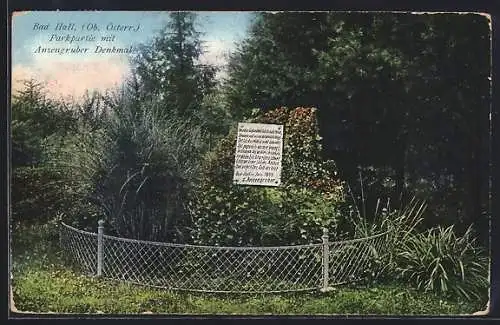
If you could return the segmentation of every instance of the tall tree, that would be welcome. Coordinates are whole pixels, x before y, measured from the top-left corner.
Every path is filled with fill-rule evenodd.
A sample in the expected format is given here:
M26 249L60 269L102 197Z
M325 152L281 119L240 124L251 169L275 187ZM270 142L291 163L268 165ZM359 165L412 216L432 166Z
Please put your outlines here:
M215 85L215 78L216 69L211 66L199 64L199 60L202 50L200 37L201 33L195 29L196 14L188 12L174 12L169 15L169 21L164 28L152 42L141 47L139 54L135 59L137 76L144 87L143 90L148 96L160 98L166 108L184 117L191 116L193 112L200 108L204 96L212 90Z
M35 165L40 162L42 153L42 143L45 138L55 134L64 135L74 129L75 125L75 119L74 112L48 97L45 92L43 84L33 79L24 81L24 87L13 95L12 102L12 117L11 121L12 143L12 161L14 169L19 166Z
M238 51L230 57L226 87L227 96L231 109L231 113L237 121L250 113L253 108L267 109L282 105L297 106L319 105L318 101L321 97L315 88L316 82L313 73L317 66L317 62L314 58L313 50L326 47L327 35L324 30L326 17L326 13L292 13L280 14L258 13L247 37L238 47Z
M446 220L449 224L462 221L466 224L477 218L480 211L479 194L485 182L479 170L487 170L484 159L479 157L486 147L488 102L489 98L489 36L487 19L479 15L425 15L369 13L309 13L275 14L259 14L249 36L240 46L240 51L231 58L227 91L231 106L240 111L234 114L241 117L255 107L266 109L277 106L315 106L319 108L320 125L326 154L337 161L343 178L355 183L357 176L357 166L372 167L379 182L387 177L394 179L392 191L397 198L405 185L431 198L431 222ZM371 196L377 198L380 192L372 191Z
M62 102L50 99L46 93L43 84L32 79L24 81L24 87L13 95L11 128L12 132L12 155L11 194L12 216L13 222L43 222L56 217L57 213L78 210L78 205L71 179L60 170L53 167L49 161L54 149L63 147L64 139L75 134L78 126L76 114L72 107L68 107Z

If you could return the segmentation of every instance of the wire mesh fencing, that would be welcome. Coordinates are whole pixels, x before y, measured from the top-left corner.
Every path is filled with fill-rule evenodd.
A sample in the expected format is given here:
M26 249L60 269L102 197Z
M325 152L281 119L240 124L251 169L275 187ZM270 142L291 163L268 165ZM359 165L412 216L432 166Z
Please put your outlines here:
M336 285L354 282L369 274L373 274L378 272L381 265L379 264L386 255L388 251L388 233L381 233L376 235L364 238L329 243L329 254L328 273L330 280L329 285Z
M327 291L333 285L345 283L359 280L367 270L374 267L372 262L385 250L385 234L360 239L338 242L329 242L327 233L323 234L322 243L305 245L266 247L223 247L164 243L122 238L105 235L101 222L97 233L85 232L63 224L61 228L61 244L66 253L87 273L117 280L174 290L182 290L206 292L264 293L312 290L322 289Z
M71 258L80 269L87 274L95 276L97 268L98 238L97 234L76 229L72 227L63 224L60 228L60 235L59 242L61 247L66 254L66 256Z

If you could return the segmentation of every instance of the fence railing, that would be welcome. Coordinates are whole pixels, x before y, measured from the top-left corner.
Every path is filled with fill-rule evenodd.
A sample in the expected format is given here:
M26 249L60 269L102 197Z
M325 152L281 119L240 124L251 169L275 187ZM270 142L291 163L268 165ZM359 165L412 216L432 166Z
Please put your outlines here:
M122 238L105 235L103 222L99 221L98 234L84 231L62 224L60 236L60 244L66 254L87 274L144 285L169 289L208 292L241 292L254 293L316 290L329 291L332 286L359 280L368 272L372 272L376 264L372 262L379 258L386 249L388 232L360 239L330 242L327 232L323 232L322 243L305 245L266 247L226 247L191 245L155 242Z

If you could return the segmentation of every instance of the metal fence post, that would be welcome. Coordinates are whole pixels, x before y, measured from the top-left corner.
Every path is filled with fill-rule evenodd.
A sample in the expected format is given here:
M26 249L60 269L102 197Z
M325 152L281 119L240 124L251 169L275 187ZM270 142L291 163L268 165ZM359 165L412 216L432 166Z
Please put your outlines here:
M102 274L103 254L103 244L104 224L104 220L99 220L98 223L98 233L97 240L98 238L97 253L97 276L101 276Z
M328 230L327 228L323 228L322 243L322 271L323 285L321 289L321 292L327 292L331 290L332 289L329 285L329 241Z

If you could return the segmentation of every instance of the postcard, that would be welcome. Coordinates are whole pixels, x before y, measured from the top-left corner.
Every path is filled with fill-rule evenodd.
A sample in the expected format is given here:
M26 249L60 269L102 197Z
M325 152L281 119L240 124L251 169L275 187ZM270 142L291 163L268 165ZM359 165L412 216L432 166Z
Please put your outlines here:
M11 91L11 310L17 313L113 315L380 315L384 316L469 315L488 307L490 286L490 250L489 169L491 78L491 27L488 15L473 13L337 12L79 11L26 11L12 14Z

